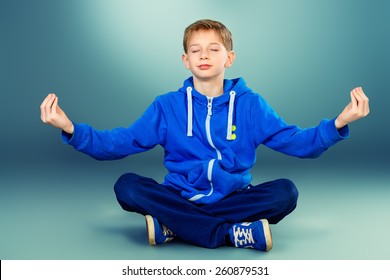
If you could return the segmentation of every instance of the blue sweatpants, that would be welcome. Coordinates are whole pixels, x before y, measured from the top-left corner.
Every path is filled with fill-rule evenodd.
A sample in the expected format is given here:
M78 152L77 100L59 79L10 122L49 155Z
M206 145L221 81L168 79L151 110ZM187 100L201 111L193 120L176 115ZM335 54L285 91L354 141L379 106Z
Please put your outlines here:
M280 179L254 186L250 185L247 189L235 192L220 201L205 205L197 205L181 197L180 192L172 187L161 185L152 179L131 173L126 173L119 178L114 187L118 202L124 210L154 217L174 232L177 237L185 241L201 247L214 248L229 244L229 229L234 223L255 221L261 219L266 219L272 224L276 224L295 209L298 196L298 191L294 184L289 179Z

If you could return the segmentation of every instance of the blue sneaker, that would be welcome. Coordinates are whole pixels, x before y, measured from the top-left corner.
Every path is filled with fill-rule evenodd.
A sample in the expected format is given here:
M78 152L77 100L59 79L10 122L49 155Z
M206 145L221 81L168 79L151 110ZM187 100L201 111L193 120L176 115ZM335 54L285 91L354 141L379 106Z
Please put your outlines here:
M266 219L262 219L255 222L246 222L234 224L229 230L230 239L234 246L238 248L252 248L263 251L268 251L272 249L272 237L268 221Z
M149 242L150 245L156 245L165 243L170 241L173 240L174 236L175 236L171 230L170 230L165 226L159 223L159 221L155 218L149 215L145 215L147 229Z

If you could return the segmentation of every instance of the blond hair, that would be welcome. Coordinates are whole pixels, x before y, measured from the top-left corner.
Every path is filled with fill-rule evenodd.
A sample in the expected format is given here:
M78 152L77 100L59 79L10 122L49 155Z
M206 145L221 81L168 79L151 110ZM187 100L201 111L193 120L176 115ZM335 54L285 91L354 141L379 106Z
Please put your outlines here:
M217 21L212 20L208 19L203 19L195 22L190 25L185 29L184 33L183 42L183 47L186 54L188 50L188 42L193 32L201 30L215 30L220 37L222 42L227 51L231 51L233 48L233 44L232 35L231 33L225 25Z

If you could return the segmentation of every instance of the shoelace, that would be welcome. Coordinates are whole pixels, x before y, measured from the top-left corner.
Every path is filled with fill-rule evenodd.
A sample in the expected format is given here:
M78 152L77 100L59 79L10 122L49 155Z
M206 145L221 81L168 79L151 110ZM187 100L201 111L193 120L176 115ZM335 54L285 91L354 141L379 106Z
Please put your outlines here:
M253 239L252 229L250 228L243 228L235 226L234 225L233 230L235 245L236 247L241 246L252 246L255 242L254 237ZM250 224L246 224L244 225L248 225Z
M173 237L174 235L174 233L168 228L164 225L162 225L162 232L164 236L169 237Z

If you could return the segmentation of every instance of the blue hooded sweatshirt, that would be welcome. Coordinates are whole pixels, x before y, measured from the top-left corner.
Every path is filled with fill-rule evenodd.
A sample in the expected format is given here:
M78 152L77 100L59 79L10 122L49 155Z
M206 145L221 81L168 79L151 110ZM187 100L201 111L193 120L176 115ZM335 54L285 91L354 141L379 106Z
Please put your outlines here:
M140 118L127 128L117 128L110 130L96 130L86 124L74 124L75 129L72 135L62 132L63 141L71 145L76 149L99 160L114 160L151 149L160 144L165 150L164 163L168 171L163 184L181 191L182 197L196 204L208 204L221 200L232 192L248 187L252 178L250 171L256 160L256 148L261 144L288 155L304 158L315 158L339 141L349 137L349 130L347 126L339 130L335 128L334 120L322 120L318 126L305 129L286 124L274 111L262 97L248 88L242 78L224 81L224 94L217 97L208 97L195 90L191 76L178 91L168 93L157 97Z

